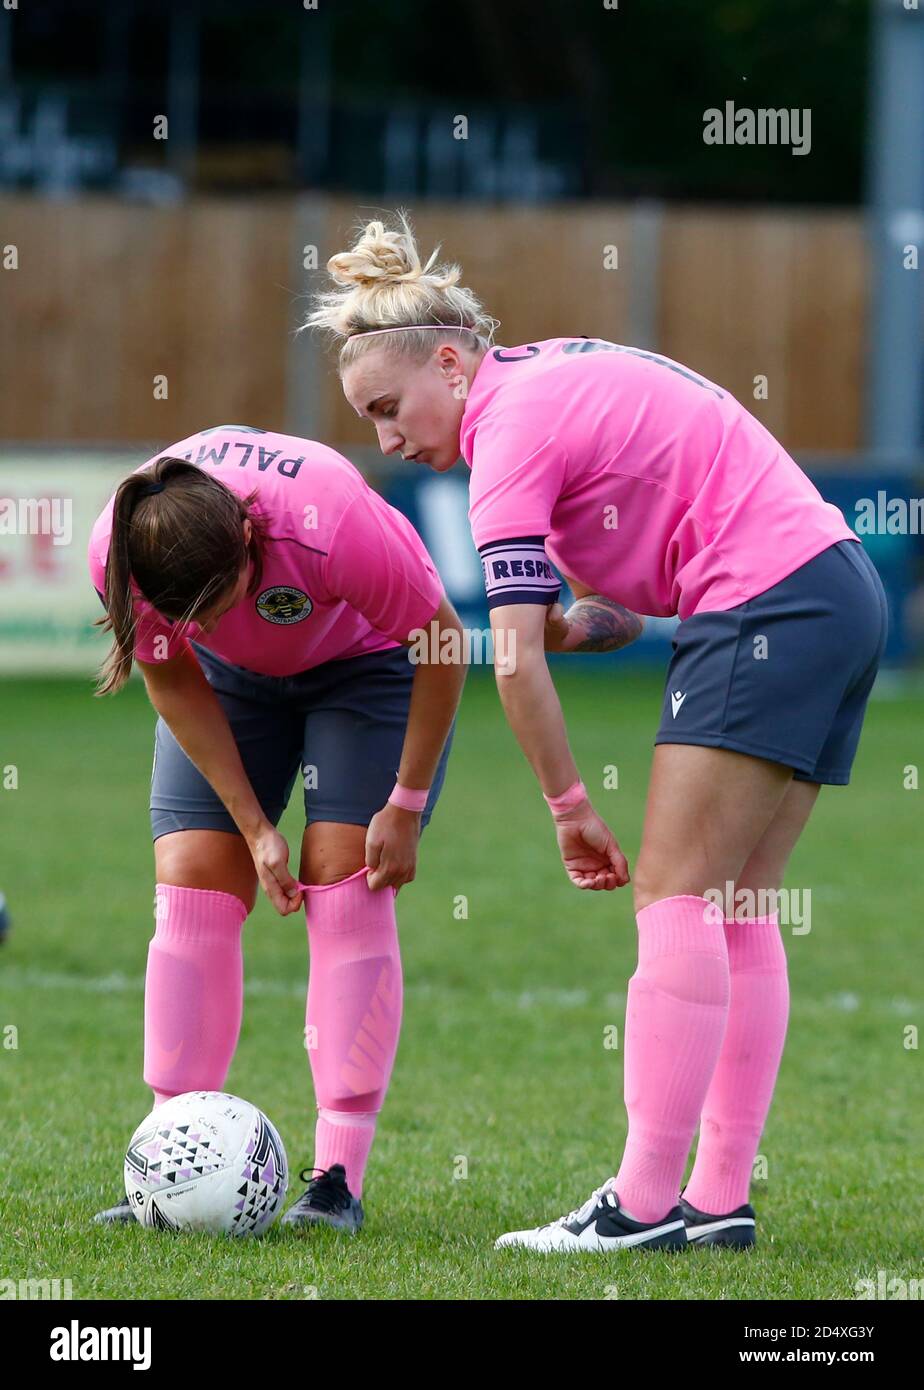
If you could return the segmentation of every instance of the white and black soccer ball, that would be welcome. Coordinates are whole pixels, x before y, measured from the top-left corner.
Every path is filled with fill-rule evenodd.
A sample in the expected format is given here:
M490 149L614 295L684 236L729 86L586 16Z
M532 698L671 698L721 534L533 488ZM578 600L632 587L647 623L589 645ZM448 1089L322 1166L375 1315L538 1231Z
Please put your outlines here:
M194 1091L178 1095L153 1110L137 1128L129 1144L124 1163L125 1190L134 1215L146 1228L200 1231L235 1236L258 1236L267 1230L282 1208L288 1185L288 1165L282 1139L263 1111L244 1099L219 1091Z

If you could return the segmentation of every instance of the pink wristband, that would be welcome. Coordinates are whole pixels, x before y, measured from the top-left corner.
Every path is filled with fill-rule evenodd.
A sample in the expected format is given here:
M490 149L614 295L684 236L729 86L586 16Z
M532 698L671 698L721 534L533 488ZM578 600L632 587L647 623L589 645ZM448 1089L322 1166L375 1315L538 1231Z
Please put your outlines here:
M564 792L556 796L551 797L543 795L554 818L571 810L583 800L587 798L586 789L582 781L578 780Z
M388 799L389 803L411 812L421 812L425 809L430 789L415 789L405 788L397 782Z

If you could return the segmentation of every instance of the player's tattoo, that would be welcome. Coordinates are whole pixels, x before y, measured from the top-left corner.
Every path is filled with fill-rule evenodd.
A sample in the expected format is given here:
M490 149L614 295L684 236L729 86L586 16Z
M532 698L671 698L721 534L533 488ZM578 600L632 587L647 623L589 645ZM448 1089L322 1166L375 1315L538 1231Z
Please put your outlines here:
M600 652L618 650L635 640L642 632L642 623L638 616L614 600L596 594L583 597L575 602L565 615L568 622L585 636L570 649L576 652Z

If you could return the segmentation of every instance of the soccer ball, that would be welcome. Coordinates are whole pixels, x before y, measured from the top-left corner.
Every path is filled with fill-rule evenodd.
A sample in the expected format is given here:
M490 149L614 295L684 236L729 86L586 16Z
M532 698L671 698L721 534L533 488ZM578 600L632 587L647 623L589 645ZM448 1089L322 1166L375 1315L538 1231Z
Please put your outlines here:
M194 1091L177 1095L152 1111L138 1127L129 1142L124 1165L125 1189L134 1215L146 1228L201 1231L236 1236L261 1235L272 1223L284 1203L288 1181L287 1157L281 1138L265 1114L249 1102L219 1091Z

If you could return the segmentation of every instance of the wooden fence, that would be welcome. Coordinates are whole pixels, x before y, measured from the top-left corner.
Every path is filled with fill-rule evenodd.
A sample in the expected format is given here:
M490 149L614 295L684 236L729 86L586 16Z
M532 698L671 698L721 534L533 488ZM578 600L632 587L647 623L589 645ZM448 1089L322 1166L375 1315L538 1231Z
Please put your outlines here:
M56 202L5 196L0 203L0 439L56 443L117 441L155 447L210 425L234 421L312 435L340 448L374 441L342 399L332 357L306 335L294 335L313 283L304 265L314 246L320 264L344 245L358 217L381 216L383 211L324 197L208 198L157 208L104 197ZM850 450L861 446L869 266L860 213L583 203L540 208L448 203L411 208L423 252L439 242L502 325L497 339L507 346L543 337L585 334L656 349L691 366L729 389L791 450ZM767 378L767 399L754 398L756 378Z

